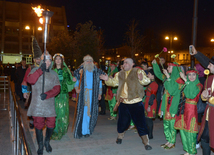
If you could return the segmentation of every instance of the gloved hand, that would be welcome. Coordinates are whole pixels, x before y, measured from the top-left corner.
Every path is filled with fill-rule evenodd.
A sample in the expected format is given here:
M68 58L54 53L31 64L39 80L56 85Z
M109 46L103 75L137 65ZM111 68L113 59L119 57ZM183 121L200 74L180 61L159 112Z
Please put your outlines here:
M46 69L46 63L42 63L40 67L40 69L44 72Z
M40 95L41 99L41 100L45 100L47 96L47 94L43 93Z

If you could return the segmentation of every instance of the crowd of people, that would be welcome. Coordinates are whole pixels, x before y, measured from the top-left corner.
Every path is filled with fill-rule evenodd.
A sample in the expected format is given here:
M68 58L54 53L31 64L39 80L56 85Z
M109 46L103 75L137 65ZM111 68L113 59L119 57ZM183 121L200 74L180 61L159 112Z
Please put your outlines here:
M15 83L16 93L20 100L25 101L25 105L29 106L27 114L30 118L30 127L35 129L38 146L37 154L42 155L44 146L47 152L52 152L52 148L50 145L50 140L60 140L66 134L69 124L69 92L74 92L72 97L76 99L76 103L74 119L74 138L90 137L93 132L97 122L98 115L106 115L106 102L110 112L109 121L113 121L117 120L117 129L118 135L116 139L116 144L121 144L126 130L134 128L139 135L146 150L151 150L150 140L153 139L153 120L159 118L163 119L163 126L166 142L160 145L164 150L172 149L175 147L177 131L179 130L185 155L197 154L197 146L200 140L204 155L209 155L214 147L214 136L212 132L213 125L214 99L213 95L214 86L213 82L214 64L214 56L211 60L199 52L192 45L192 55L201 63L192 68L181 67L177 62L171 62L166 65L164 57L159 57L159 65L155 58L149 66L146 60L138 66L132 58L127 58L119 63L111 62L108 69L106 70L98 66L90 55L83 56L83 63L74 71L73 75L64 60L64 56L58 52L53 57L47 52L43 54L42 53L35 38L33 38L33 56L34 64L30 66L26 67L26 61L23 59L20 66L15 67L10 73L11 79ZM210 74L206 80L204 71L208 67ZM46 131L45 140L43 140L43 130L46 125ZM99 103L101 108L99 112Z

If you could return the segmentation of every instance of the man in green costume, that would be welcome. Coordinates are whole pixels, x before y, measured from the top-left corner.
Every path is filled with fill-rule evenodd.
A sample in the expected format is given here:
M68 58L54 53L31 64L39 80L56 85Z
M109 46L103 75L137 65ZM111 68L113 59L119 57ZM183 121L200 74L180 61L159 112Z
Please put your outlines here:
M180 77L179 72L179 67L177 63L169 63L168 66L167 70L163 68L163 74L161 71L155 59L152 62L154 72L157 78L158 78L163 81L163 83L165 90L162 99L161 105L159 111L159 115L162 116L163 114L163 118L164 132L167 142L165 143L160 146L166 149L171 149L175 147L176 137L176 129L174 128L175 118L175 114L177 113L180 97L180 95L181 87L184 82Z

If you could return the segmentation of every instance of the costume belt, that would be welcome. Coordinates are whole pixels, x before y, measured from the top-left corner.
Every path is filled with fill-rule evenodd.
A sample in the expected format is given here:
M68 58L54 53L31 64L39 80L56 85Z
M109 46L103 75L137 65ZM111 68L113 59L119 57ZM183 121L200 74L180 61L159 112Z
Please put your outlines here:
M93 89L91 89L85 88L85 106L87 106L88 107L87 114L90 118L91 115L90 114L90 95L89 91Z

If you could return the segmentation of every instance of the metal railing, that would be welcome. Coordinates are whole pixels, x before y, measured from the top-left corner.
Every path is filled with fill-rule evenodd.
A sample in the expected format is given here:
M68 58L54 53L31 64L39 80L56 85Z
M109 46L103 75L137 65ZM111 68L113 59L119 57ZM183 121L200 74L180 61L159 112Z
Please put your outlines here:
M8 106L5 101L6 97L6 93L8 89L8 77L6 76L0 76L0 91L3 90L4 94L3 92L4 96L4 103L2 104L0 104L0 108L1 106L0 110L7 110L7 106ZM2 107L3 105L3 109Z
M32 155L31 151L26 140L26 134L23 122L19 108L19 106L16 100L15 94L15 90L12 82L8 79L9 99L9 104L8 109L9 107L9 116L10 114L12 136L13 148L14 155Z

